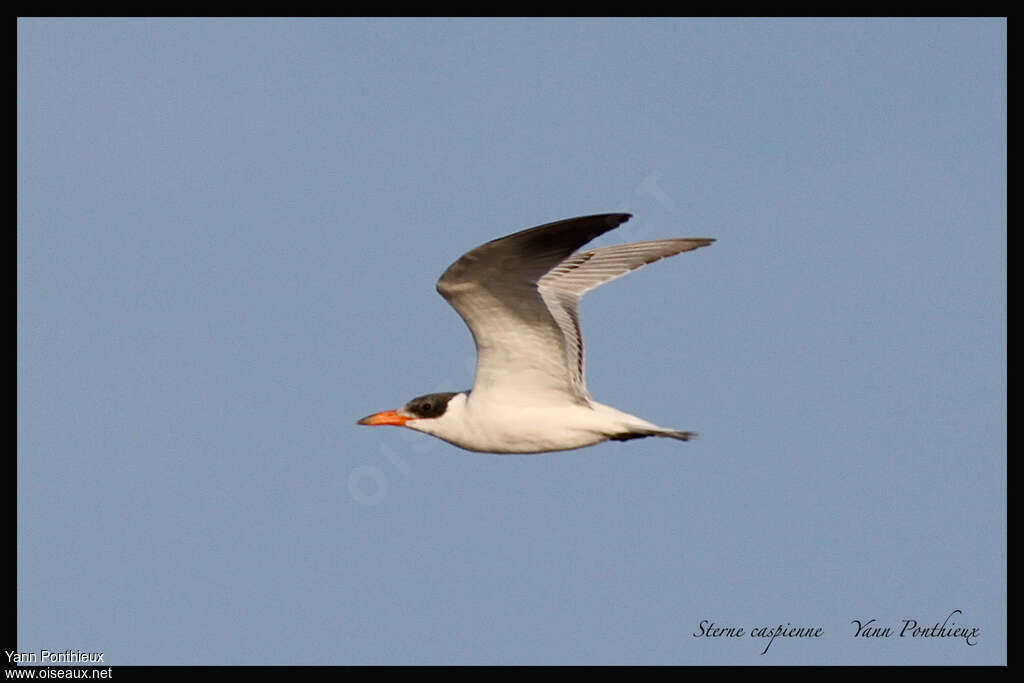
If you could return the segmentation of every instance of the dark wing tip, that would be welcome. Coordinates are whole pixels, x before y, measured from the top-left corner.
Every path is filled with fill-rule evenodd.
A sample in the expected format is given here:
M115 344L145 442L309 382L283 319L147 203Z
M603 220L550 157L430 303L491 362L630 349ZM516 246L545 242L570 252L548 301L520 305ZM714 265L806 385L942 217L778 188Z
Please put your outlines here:
M532 236L556 234L567 232L578 232L587 226L591 229L585 231L589 237L586 241L614 229L631 218L633 214L625 213L605 213L581 216L550 222L490 240L486 245L514 238L525 239Z
M604 216L609 225L613 224L617 226L629 220L633 215L629 213L611 213L607 214L597 214L600 216Z
M575 221L601 221L611 230L626 222L632 218L632 214L628 213L607 213L605 214L596 214L588 216L583 216L567 220L562 222ZM603 229L601 233L606 232Z
M631 213L608 213L575 217L541 225L492 241L488 244L503 243L517 243L527 250L539 255L545 253L557 261L599 236L616 228L631 218Z
M437 289L441 295L450 301L456 287L462 282L490 274L488 269L506 269L518 267L521 276L538 278L560 261L583 245L601 235L614 229L631 218L630 213L605 213L569 218L537 226L491 240L465 253L444 272L438 282Z

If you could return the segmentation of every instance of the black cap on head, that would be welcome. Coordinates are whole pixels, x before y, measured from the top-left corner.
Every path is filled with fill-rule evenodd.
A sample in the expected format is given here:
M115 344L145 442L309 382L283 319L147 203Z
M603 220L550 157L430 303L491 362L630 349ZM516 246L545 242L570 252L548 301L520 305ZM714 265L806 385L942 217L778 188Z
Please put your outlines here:
M444 414L451 399L460 392L443 392L424 395L413 399L406 403L403 410L416 415L418 419L431 418L437 418Z

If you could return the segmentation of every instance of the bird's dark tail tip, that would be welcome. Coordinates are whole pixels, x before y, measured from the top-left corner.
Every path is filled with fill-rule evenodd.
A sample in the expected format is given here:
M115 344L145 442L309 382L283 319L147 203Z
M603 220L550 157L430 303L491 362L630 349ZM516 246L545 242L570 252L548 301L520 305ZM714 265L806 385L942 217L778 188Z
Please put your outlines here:
M697 437L697 432L672 430L664 430L662 431L633 431L613 435L609 437L610 440L623 441L654 436L659 437L665 437L677 439L683 441L690 441Z
M660 433L656 435L677 439L684 441L689 441L697 438L697 432L685 431L671 430L663 433Z

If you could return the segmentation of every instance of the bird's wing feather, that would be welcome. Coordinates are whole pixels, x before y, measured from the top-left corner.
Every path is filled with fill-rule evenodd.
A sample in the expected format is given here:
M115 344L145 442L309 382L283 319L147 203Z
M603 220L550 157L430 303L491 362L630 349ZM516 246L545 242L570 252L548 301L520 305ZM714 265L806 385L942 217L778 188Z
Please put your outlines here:
M476 374L473 387L473 398L491 394L491 400L513 400L517 396L527 395L539 400L546 396L557 402L587 402L586 394L577 391L566 364L566 340L561 326L553 317L537 287L537 281L582 245L628 220L630 214L601 214L549 223L488 242L466 253L448 268L438 281L437 289L465 321L473 336L477 351Z
M711 244L715 240L708 238L687 238L651 241L612 246L572 254L539 279L537 288L564 336L565 361L570 372L570 382L576 392L586 396L583 343L578 314L578 302L586 292L654 261Z
M578 300L589 290L658 259L710 244L709 239L682 239L637 243L574 253L581 245L627 221L630 214L602 214L549 223L488 242L466 253L446 270L437 283L438 292L455 308L471 330L477 349L477 363L472 395L497 401L519 400L526 395L534 402L540 401L589 403L583 373L583 346L577 311Z

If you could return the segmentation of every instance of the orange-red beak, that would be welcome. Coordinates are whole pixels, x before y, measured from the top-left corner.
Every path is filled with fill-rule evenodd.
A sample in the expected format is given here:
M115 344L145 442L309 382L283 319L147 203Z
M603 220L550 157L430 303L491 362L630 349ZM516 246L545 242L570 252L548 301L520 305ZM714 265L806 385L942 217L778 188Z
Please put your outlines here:
M417 418L400 415L396 410L390 410L377 413L366 417L359 420L356 424L377 426L384 425L403 426L409 421Z

